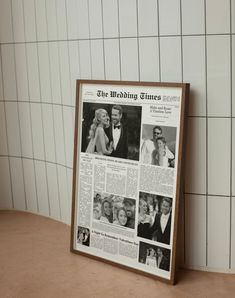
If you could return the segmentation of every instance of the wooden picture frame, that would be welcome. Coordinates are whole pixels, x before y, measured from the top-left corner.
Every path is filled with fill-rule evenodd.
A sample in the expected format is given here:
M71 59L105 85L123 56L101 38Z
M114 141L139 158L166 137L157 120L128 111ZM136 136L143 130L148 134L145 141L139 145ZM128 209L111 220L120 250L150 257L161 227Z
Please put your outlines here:
M136 272L156 278L171 284L176 282L176 264L177 232L181 180L183 170L184 128L187 101L189 93L189 84L177 83L167 83L78 80L77 85L74 150L71 237L71 251L123 267Z

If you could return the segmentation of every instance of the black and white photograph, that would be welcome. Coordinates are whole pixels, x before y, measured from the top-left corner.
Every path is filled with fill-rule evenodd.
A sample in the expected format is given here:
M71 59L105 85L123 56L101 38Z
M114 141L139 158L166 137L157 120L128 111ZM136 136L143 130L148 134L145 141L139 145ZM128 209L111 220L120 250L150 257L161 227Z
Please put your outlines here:
M170 250L168 249L153 245L148 243L140 242L139 247L139 262L146 265L151 267L156 268L167 271L169 271L170 265Z
M141 118L141 106L120 105L116 105L97 103L84 103L83 106L82 133L82 145L81 152L93 153L118 158L128 159L139 161Z
M135 228L135 224L136 202L135 200L130 198L125 198L120 196L104 193L100 193L96 192L94 193L93 208L93 219L101 222L110 224L122 227L133 229Z
M164 167L170 167L175 168L175 159L176 137L176 127L163 126L144 124L143 123L142 130L141 156L141 163L152 165Z
M89 246L90 246L90 231L89 229L84 227L78 226L77 233L77 243L82 245Z
M172 198L165 197L143 192L139 192L139 202L138 219L137 236L143 238L155 241L166 244L170 244L171 226Z

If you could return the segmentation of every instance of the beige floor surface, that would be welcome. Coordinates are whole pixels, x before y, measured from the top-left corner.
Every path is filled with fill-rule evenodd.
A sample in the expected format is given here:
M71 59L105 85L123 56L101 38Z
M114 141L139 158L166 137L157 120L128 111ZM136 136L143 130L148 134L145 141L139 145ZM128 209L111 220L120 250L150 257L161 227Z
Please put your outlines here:
M69 252L70 232L70 228L65 224L43 217L29 213L12 211L0 211L0 298L16 297L19 298L50 297L107 298L122 298L129 297L144 298L161 297L165 298L172 297L176 298L193 297L216 297L229 298L235 297L235 275L201 272L186 270L180 270L177 285L173 286L165 284L159 281L98 261L78 255L73 254Z

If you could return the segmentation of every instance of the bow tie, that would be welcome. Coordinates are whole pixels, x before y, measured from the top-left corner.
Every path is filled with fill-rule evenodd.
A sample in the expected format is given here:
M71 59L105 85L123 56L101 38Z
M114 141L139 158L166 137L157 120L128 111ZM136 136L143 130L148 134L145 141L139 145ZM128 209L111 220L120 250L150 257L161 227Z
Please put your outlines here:
M120 125L116 125L116 127L114 124L114 129L120 129L121 126Z

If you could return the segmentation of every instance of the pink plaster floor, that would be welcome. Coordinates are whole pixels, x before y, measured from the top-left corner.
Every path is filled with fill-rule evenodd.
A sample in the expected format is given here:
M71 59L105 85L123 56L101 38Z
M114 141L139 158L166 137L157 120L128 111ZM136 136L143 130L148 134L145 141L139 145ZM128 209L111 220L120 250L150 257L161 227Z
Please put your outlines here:
M52 297L105 298L105 297L112 298L139 297L143 298L160 297L166 298L171 297L177 298L190 297L216 297L229 298L235 297L235 275L202 272L186 270L180 270L177 285L173 286L155 280L102 262L78 255L71 254L69 249L70 235L70 228L65 224L43 217L29 213L13 211L0 211L0 297L3 298L18 297L16 298Z

